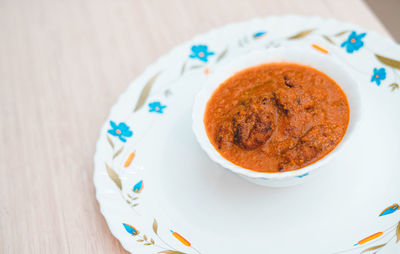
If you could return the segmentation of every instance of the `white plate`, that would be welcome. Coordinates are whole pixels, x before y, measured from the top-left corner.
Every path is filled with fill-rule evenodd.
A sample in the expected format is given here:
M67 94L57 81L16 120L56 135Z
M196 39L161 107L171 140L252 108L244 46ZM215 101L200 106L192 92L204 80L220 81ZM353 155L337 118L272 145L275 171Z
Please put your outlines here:
M101 210L112 232L126 249L133 253L323 253L358 253L375 246L380 253L396 253L400 251L400 244L395 244L400 236L400 211L397 205L400 201L400 113L400 47L390 40L375 33L350 24L313 17L284 16L252 20L214 30L179 46L160 59L135 80L113 108L101 131L96 150L94 181ZM304 176L307 181L302 185L279 189L271 189L249 183L211 161L200 148L191 129L191 111L194 98L210 72L231 59L255 49L280 46L293 46L313 48L322 54L327 53L342 60L360 83L363 96L363 121L349 144L323 170ZM351 42L352 30L358 35L366 32ZM380 71L376 80L372 79L374 68ZM377 237L369 241L363 239L372 235ZM197 49L204 53L195 55Z

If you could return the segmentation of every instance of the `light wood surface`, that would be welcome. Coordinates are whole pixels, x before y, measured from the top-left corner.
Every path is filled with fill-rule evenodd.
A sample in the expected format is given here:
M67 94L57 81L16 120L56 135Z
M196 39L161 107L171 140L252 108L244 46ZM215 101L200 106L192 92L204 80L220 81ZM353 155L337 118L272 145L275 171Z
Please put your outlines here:
M291 13L329 17L358 24L366 28L388 35L384 28L361 0L310 1L302 0L251 1L217 0L175 0L171 1L141 0L68 0L1 0L0 5L0 253L126 253L110 232L100 212L92 182L95 145L101 126L118 96L145 67L177 44L189 39L195 35L225 24L261 16Z
M400 28L399 30L400 17L398 13L400 9L400 0L364 0L368 7L370 7L373 11L379 18L382 23L388 30L391 34L392 38L396 40L397 43L400 43Z

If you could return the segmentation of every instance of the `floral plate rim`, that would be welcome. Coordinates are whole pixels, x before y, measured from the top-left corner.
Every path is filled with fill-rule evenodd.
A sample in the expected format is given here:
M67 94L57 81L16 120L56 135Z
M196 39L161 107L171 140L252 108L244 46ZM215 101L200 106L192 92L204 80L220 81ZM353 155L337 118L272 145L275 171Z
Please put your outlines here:
M320 19L326 21L332 21L336 23L353 27L362 30L379 37L386 41L387 43L399 45L397 43L388 37L382 36L371 30L362 28L357 25L346 22L339 21L333 18L328 19L317 16L286 15L276 15L274 16L269 16L262 18L255 18L247 21L231 23L220 27L215 28L205 33L197 35L191 39L181 43L170 50L147 67L137 76L133 80L123 92L119 96L117 100L110 109L106 119L110 119L110 117L117 107L121 106L120 104L123 98L134 93L137 88L132 85L138 77L145 76L160 64L163 60L168 58L175 52L188 45L190 42L195 41L204 36L210 36L223 29L233 28L242 25L250 25L251 23L264 21L271 18L289 18ZM96 180L96 175L101 174L97 160L98 157L101 158L99 151L101 136L108 125L108 122L105 122L100 129L100 134L96 144L96 149L94 157L94 171L93 175L96 192L96 198L99 203L100 211L104 217L111 232L120 242L123 247L127 250L129 249L126 242L122 241L120 233L116 231L109 217L114 215L108 211L102 203L100 192L98 190L101 188L99 184Z

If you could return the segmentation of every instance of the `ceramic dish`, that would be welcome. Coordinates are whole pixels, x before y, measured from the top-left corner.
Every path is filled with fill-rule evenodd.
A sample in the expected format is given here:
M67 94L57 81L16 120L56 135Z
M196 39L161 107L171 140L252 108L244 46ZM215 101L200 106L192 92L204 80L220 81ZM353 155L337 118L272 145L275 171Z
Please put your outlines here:
M112 233L121 243L124 248L133 253L189 253L306 253L310 254L365 253L391 254L400 252L400 209L399 161L400 147L400 88L400 46L393 41L354 25L315 17L284 16L252 20L247 22L229 25L199 36L179 46L150 66L130 86L113 107L101 130L94 159L94 182L101 211ZM216 69L249 52L274 47L291 47L308 48L319 54L338 59L342 65L360 85L363 101L363 120L337 157L324 165L324 170L316 170L302 176L307 181L301 185L283 188L266 188L246 181L212 161L199 145L192 130L192 106L196 95L208 78Z
M213 160L222 166L233 171L248 181L265 186L276 187L281 187L293 185L304 182L307 178L301 177L316 169L321 167L328 162L341 151L344 144L348 142L354 132L362 116L361 96L358 83L339 60L334 57L319 53L310 49L301 47L285 48L280 47L266 50L254 50L249 53L239 57L226 65L219 68L212 73L197 96L193 108L193 130L201 146L209 156ZM334 150L318 161L298 170L275 173L270 173L258 172L246 169L234 164L226 159L214 148L209 139L205 130L203 119L207 103L210 98L219 85L236 73L244 69L262 64L275 62L282 62L295 63L312 67L321 71L326 74L340 85L346 95L349 102L350 110L350 119L347 131L343 139Z

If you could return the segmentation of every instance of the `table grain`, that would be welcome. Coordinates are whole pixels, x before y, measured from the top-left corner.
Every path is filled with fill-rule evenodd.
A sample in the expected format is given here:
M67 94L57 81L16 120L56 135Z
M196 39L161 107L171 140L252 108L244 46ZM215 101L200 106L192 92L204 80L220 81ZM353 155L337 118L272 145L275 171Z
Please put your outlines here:
M110 108L132 80L161 55L165 54L174 46L191 38L195 35L232 22L243 21L256 17L293 13L307 15L318 15L355 23L389 37L387 32L374 15L361 0L283 0L273 1L173 0L169 1L143 0L68 0L0 0L0 253L126 253L117 240L111 234L99 210L92 181L93 175L93 157L100 128L107 116Z

